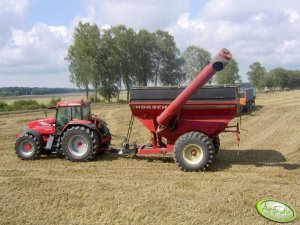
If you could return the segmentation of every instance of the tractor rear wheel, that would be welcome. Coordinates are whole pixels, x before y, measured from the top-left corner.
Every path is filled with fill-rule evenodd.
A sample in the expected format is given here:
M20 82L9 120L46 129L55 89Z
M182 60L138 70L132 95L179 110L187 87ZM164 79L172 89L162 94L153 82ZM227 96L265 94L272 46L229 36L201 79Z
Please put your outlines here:
M80 162L89 161L93 160L96 156L99 144L99 140L98 136L95 131L93 131L88 128L82 126L78 126L76 127L72 127L67 130L64 134L62 138L62 147L63 153L68 160Z
M25 135L18 138L15 144L15 151L18 157L24 160L34 160L39 158L41 154L41 149L40 144L37 138L32 135L28 134Z
M220 148L220 139L218 135L214 138L213 138L212 142L214 146L215 150L215 154L217 154L219 152Z
M178 138L174 146L174 160L179 167L184 171L193 171L206 170L212 162L215 152L214 146L212 142L207 135L200 132L187 132Z

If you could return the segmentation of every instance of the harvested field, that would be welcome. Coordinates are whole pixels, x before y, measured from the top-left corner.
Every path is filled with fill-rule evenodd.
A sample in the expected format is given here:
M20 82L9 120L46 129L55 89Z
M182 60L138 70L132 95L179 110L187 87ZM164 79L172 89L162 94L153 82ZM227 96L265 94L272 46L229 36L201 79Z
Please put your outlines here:
M242 128L249 130L241 133L241 144L237 147L234 134L221 134L221 149L209 171L196 173L183 173L175 164L171 156L132 157L113 154L99 155L96 161L85 163L75 163L49 155L35 161L23 161L17 158L14 152L15 135L26 121L45 117L42 112L30 112L22 114L14 114L0 115L1 134L0 139L0 224L140 224L257 224L276 224L266 220L256 212L255 205L260 199L271 198L290 203L300 214L300 90L270 93L260 93L257 98L257 110L242 117ZM119 147L126 134L130 116L130 110L126 104L93 105L93 111L107 121L113 136L113 147ZM150 139L148 131L135 121L131 140L142 144ZM293 224L300 224L299 217Z

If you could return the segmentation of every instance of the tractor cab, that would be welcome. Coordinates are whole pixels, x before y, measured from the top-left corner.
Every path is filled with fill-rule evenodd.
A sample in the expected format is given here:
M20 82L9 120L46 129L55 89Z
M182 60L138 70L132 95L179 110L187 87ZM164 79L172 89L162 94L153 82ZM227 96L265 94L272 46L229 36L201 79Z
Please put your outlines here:
M90 106L90 103L87 101L80 100L82 101L74 102L58 102L56 106L57 110L55 122L56 126L56 131L59 135L66 124L73 120L81 120L90 121L92 117Z

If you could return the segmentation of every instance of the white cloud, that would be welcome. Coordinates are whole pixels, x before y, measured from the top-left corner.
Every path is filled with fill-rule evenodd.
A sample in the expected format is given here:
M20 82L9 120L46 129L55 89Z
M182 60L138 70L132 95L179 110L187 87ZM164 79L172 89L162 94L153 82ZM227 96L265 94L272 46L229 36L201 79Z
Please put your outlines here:
M23 16L29 5L30 1L28 0L1 0L0 3L0 16L3 16L1 15L10 13L14 14L16 16Z
M80 20L86 22L97 23L99 27L105 28L118 24L124 24L137 30L143 28L153 31L159 29L166 29L174 36L178 46L182 52L189 45L196 45L209 51L213 54L217 53L221 47L226 47L231 50L240 67L240 73L246 81L245 75L250 64L255 61L259 61L268 69L280 66L293 69L299 69L300 49L300 2L295 0L254 0L250 1L230 0L216 0L204 1L198 10L191 10L196 0L166 0L162 1L154 0L143 1L137 0L82 0L85 8L85 14L76 16L69 26L54 26L40 23L27 30L22 27L22 21L28 12L29 5L35 3L28 0L0 0L0 79L9 81L17 78L17 82L22 82L30 84L30 80L34 83L39 81L47 86L58 85L64 82L63 86L71 85L68 81L68 75L67 64L64 59L68 48L72 41L72 35L74 28Z
M12 28L11 36L6 45L0 49L0 75L11 79L16 74L20 74L20 80L22 80L22 76L36 76L41 83L45 83L46 77L54 76L58 73L65 73L68 78L67 64L64 59L67 53L67 49L71 42L71 32L66 26L49 26L45 24L36 24L30 31L26 31Z
M300 31L300 2L291 0L284 1L276 0L270 0L260 1L256 0L250 1L228 0L221 1L215 0L211 0L205 2L198 15L191 18L185 14L182 15L175 25L168 27L169 32L174 35L178 45L182 51L189 45L196 45L208 50L213 54L217 53L221 47L226 47L231 50L240 67L240 74L246 81L246 73L250 64L255 61L259 61L268 69L281 66L294 69L299 68L300 48L300 39L298 38ZM201 29L196 29L196 27L201 27Z
M119 24L124 24L135 29L139 29L143 28L151 30L155 30L160 28L164 28L176 22L180 16L188 10L188 6L187 1L177 0L166 0L162 1L152 0L145 1L135 0L104 0L100 1L96 0L85 0L87 12L86 16L82 17L83 19L103 25L106 24L114 25Z

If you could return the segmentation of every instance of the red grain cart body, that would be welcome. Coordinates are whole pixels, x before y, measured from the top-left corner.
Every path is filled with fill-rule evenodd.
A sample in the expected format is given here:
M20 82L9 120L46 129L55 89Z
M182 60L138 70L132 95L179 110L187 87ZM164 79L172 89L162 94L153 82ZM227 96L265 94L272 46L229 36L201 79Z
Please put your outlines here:
M192 171L205 170L211 163L220 146L220 140L218 136L221 132L227 131L239 133L238 126L234 126L228 127L228 123L234 118L238 116L239 106L238 87L234 86L222 87L202 87L213 75L217 71L222 70L230 59L232 54L227 50L223 48L220 52L212 61L194 80L187 88L170 87L138 88L131 89L131 100L129 104L132 111L133 116L139 120L152 134L151 143L143 146L138 149L138 154L144 154L167 153L174 152L174 159L181 169L185 171ZM234 132L231 128L235 128Z

